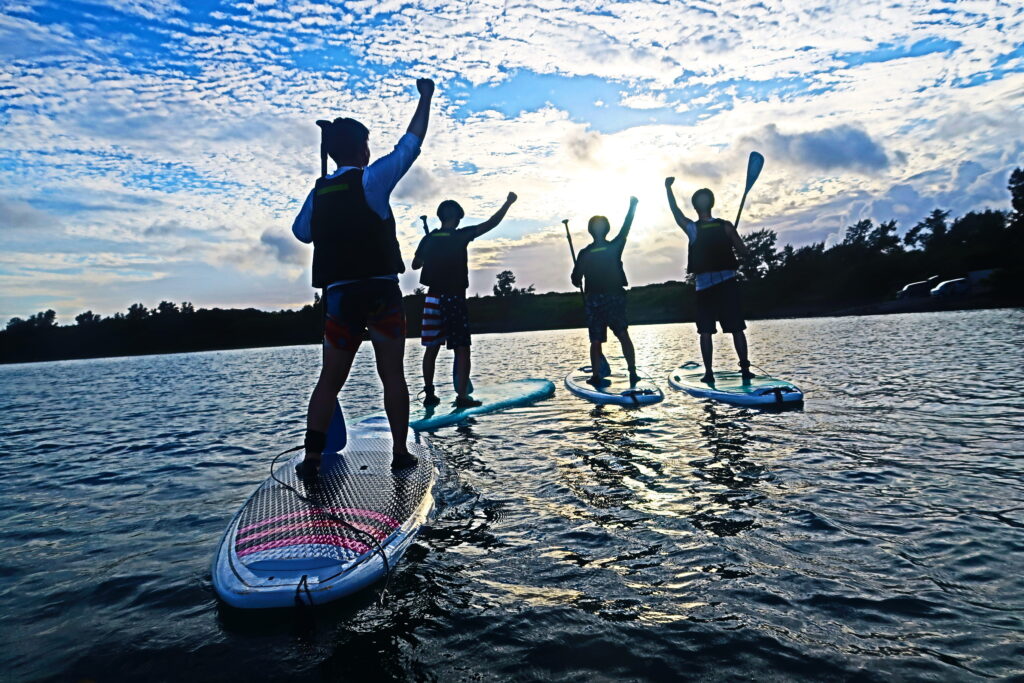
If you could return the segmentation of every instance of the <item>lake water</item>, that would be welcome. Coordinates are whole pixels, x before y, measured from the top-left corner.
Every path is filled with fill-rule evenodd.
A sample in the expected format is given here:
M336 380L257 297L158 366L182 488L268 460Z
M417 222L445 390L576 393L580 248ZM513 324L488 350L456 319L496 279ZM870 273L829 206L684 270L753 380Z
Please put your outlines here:
M443 456L435 517L397 569L384 608L368 593L316 611L239 612L217 604L208 569L221 533L240 504L267 475L272 455L301 441L306 401L318 368L317 346L0 366L0 678L65 680L378 679L456 680L901 679L967 680L1024 676L1024 311L990 311L754 322L749 335L754 363L801 386L808 397L802 412L765 413L699 401L669 389L664 378L675 365L698 355L693 325L633 327L639 362L667 391L664 403L645 409L597 408L565 392L560 380L586 353L584 330L477 336L474 347L476 384L528 376L550 378L559 388L551 400L439 431L435 443ZM353 417L379 410L376 380L364 350L342 400ZM409 343L409 378L417 378L420 349ZM731 348L718 349L719 364L734 366Z

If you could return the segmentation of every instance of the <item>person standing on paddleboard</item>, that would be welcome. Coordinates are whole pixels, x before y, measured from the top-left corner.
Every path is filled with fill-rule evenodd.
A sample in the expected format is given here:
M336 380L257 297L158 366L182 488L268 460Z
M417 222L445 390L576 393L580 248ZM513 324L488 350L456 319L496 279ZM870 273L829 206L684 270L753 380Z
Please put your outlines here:
M406 132L392 152L370 163L369 130L351 117L317 122L322 130L321 158L323 174L307 197L291 230L300 241L313 244L312 285L325 291L321 303L325 307L323 361L319 379L309 401L304 461L296 468L300 476L307 479L317 474L335 404L364 335L372 341L393 442L393 469L415 466L417 460L408 450L409 395L404 370L405 317L398 277L405 269L396 235L395 219L389 204L390 194L418 156L428 125L434 81L420 78L416 81L419 103ZM338 165L337 171L327 176L327 155Z
M593 216L588 223L588 230L594 240L579 252L571 276L572 284L576 287L584 287L585 309L590 345L592 376L589 382L596 387L607 385L599 373L603 356L602 346L607 340L607 328L611 330L620 342L628 367L631 385L635 385L640 379L636 371L634 348L628 333L625 288L628 284L621 259L634 216L638 200L631 196L629 209L619 233L612 241L607 239L610 229L609 220L603 216Z
M674 177L667 177L665 184L669 205L678 226L683 229L689 240L687 271L695 277L696 291L696 319L705 374L701 381L714 384L712 335L717 333L716 320L720 323L723 332L732 334L743 379L751 379L755 375L751 372L737 276L738 261L735 253L746 254L747 250L733 224L726 220L713 218L711 214L715 199L711 189L703 188L693 194L691 202L698 216L695 221L685 216L678 206L672 188Z
M419 282L429 288L424 301L421 340L426 349L423 359L424 406L437 406L440 402L433 384L436 359L443 343L455 353L455 366L456 408L480 407L481 403L470 396L469 379L471 364L471 344L466 297L468 286L468 246L470 242L496 227L503 219L510 207L517 199L517 194L510 192L505 202L493 216L480 224L459 229L458 225L464 216L463 208L453 200L445 200L438 206L437 214L442 226L423 237L417 249L412 265L413 269L423 269Z

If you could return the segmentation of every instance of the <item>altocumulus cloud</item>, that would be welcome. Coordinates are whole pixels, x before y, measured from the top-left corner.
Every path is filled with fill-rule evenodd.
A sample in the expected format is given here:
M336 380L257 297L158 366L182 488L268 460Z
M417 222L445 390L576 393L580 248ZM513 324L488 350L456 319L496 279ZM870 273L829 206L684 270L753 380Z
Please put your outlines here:
M848 169L864 171L880 171L890 167L890 158L883 146L862 129L848 124L844 124L820 130L788 134L780 131L775 124L769 124L758 133L747 138L752 143L757 144L775 159L810 168L827 171L839 169Z

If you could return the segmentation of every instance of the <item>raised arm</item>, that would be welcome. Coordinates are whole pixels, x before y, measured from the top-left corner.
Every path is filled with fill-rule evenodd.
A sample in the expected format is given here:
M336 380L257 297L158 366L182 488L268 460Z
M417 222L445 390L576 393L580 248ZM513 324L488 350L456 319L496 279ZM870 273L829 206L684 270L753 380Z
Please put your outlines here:
M724 230L732 243L735 250L740 254L744 256L749 255L749 251L740 237L736 228L731 222L723 221L724 225Z
M678 206L672 188L674 181L674 177L667 177L665 180L665 186L670 209L678 226L683 229L687 223L692 222L682 212Z
M636 197L630 197L630 205L622 226L614 241L620 241L624 242L627 238L633 221L638 200Z
M474 226L475 237L478 237L493 229L502 221L510 207L517 199L517 195L514 192L510 192L505 202L494 215L482 223Z
M427 130L430 112L430 106L435 85L432 79L417 79L416 84L420 97L416 110L406 132L416 135L421 142L424 140Z

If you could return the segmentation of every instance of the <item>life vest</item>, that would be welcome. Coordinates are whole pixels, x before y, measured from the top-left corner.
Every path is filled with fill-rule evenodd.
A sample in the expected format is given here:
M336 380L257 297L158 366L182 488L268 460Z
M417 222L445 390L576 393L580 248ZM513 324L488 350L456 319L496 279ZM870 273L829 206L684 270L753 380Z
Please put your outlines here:
M312 275L313 287L322 288L341 280L354 280L402 273L405 269L396 235L395 221L393 214L384 220L370 207L366 199L362 181L363 169L353 168L336 177L318 179L314 189L312 218L311 223L314 248Z
M456 293L463 292L469 287L468 274L468 244L474 236L462 229L441 229L434 230L426 236L420 250L423 260L423 267L420 282L440 293Z
M615 241L606 241L601 243L594 243L585 247L579 254L579 266L585 282L585 290L589 293L599 293L613 291L623 288L628 284L621 259L622 244Z
M687 269L689 273L694 274L736 269L739 265L734 252L732 242L725 230L725 222L719 219L712 219L696 223L696 238L692 240L689 246Z

